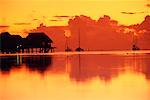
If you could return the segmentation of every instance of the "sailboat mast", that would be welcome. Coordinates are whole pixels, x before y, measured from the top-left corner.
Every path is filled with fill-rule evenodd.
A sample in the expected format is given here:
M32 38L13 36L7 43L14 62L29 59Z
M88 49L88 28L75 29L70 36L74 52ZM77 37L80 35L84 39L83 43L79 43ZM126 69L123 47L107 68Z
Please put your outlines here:
M78 43L79 47L75 50L78 51L84 51L81 47L80 49L81 43L80 37L81 39L80 32L80 27L78 27Z
M80 49L80 27L78 30L78 43Z
M140 49L137 45L137 35L133 35L133 45L132 50L140 50Z
M135 35L133 35L133 44L136 45L137 45L137 36Z

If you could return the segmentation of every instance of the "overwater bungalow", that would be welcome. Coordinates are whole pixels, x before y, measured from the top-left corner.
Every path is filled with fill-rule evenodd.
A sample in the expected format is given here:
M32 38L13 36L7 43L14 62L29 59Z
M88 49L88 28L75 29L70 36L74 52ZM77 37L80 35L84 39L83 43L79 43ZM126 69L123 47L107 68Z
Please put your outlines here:
M16 42L12 36L12 34L11 36L9 32L4 32L0 34L0 49L2 53L6 52L7 53L15 53L16 51Z
M19 35L10 35L10 33L6 32L4 32L0 34L0 49L1 53L18 53L16 52L20 53L20 52L24 53L25 51L29 53L30 52L34 52L34 49L36 53L37 52L44 53L49 52L50 49L52 53L53 52L55 48L56 47L52 47L51 44L53 42L46 34L42 32L30 33L29 34L26 38L23 38Z
M11 39L12 38L14 42L15 52L20 52L20 51L22 47L22 41L23 43L22 38L20 35L11 35Z
M28 33L30 34L26 37L25 42L26 47L24 47L28 49L28 52L31 52L29 51L34 52L34 48L36 51L37 52L43 53L42 52L44 53L49 52L50 49L51 51L55 48L51 46L51 42L52 44L53 42L45 33L41 32L38 33L38 32L34 33Z

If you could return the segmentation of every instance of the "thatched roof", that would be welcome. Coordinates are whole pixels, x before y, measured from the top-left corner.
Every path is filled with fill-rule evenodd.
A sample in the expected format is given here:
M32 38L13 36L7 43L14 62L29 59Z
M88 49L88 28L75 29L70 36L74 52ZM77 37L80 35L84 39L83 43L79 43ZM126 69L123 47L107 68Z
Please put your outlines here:
M53 42L45 33L41 32L37 32L35 33L29 33L29 34L26 38L28 41L33 42L37 41L41 43L41 42L52 43Z
M22 37L19 35L11 35L12 39L16 42L18 43L22 43Z
M10 37L11 36L9 32L2 32L1 34L0 32L0 37L3 38Z

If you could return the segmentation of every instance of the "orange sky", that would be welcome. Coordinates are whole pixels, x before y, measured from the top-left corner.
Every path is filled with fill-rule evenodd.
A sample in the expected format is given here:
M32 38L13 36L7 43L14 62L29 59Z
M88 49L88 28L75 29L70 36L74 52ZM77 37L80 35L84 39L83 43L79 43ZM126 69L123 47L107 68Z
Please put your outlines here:
M145 16L149 14L150 14L150 8L146 6L146 5L150 3L150 1L148 0L0 0L0 25L8 25L10 29L6 29L13 33L21 32L24 30L28 30L33 28L39 25L39 23L44 22L45 25L50 25L54 26L63 25L67 25L68 23L68 18L59 18L53 17L56 16L70 16L69 18L72 18L72 16L79 15L86 15L91 17L92 18L97 20L100 16L107 15L111 16L112 19L118 20L120 24L126 24L126 25L139 23L143 21ZM129 13L131 12L135 14L124 14L120 12L125 12ZM5 30L0 30L3 31Z

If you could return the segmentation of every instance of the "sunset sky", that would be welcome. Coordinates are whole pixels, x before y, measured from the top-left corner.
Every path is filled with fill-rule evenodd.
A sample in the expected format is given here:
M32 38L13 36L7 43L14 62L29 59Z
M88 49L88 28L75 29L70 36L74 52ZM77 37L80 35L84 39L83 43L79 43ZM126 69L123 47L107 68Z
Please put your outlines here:
M139 23L143 21L145 16L150 14L150 0L0 0L0 31L4 31L8 30L13 33L23 32L36 27L41 23L43 22L45 25L50 26L57 26L68 25L68 19L72 18L76 15L84 15L89 16L93 19L97 20L100 17L104 15L108 15L113 19L117 20L120 24L128 25L135 24Z

